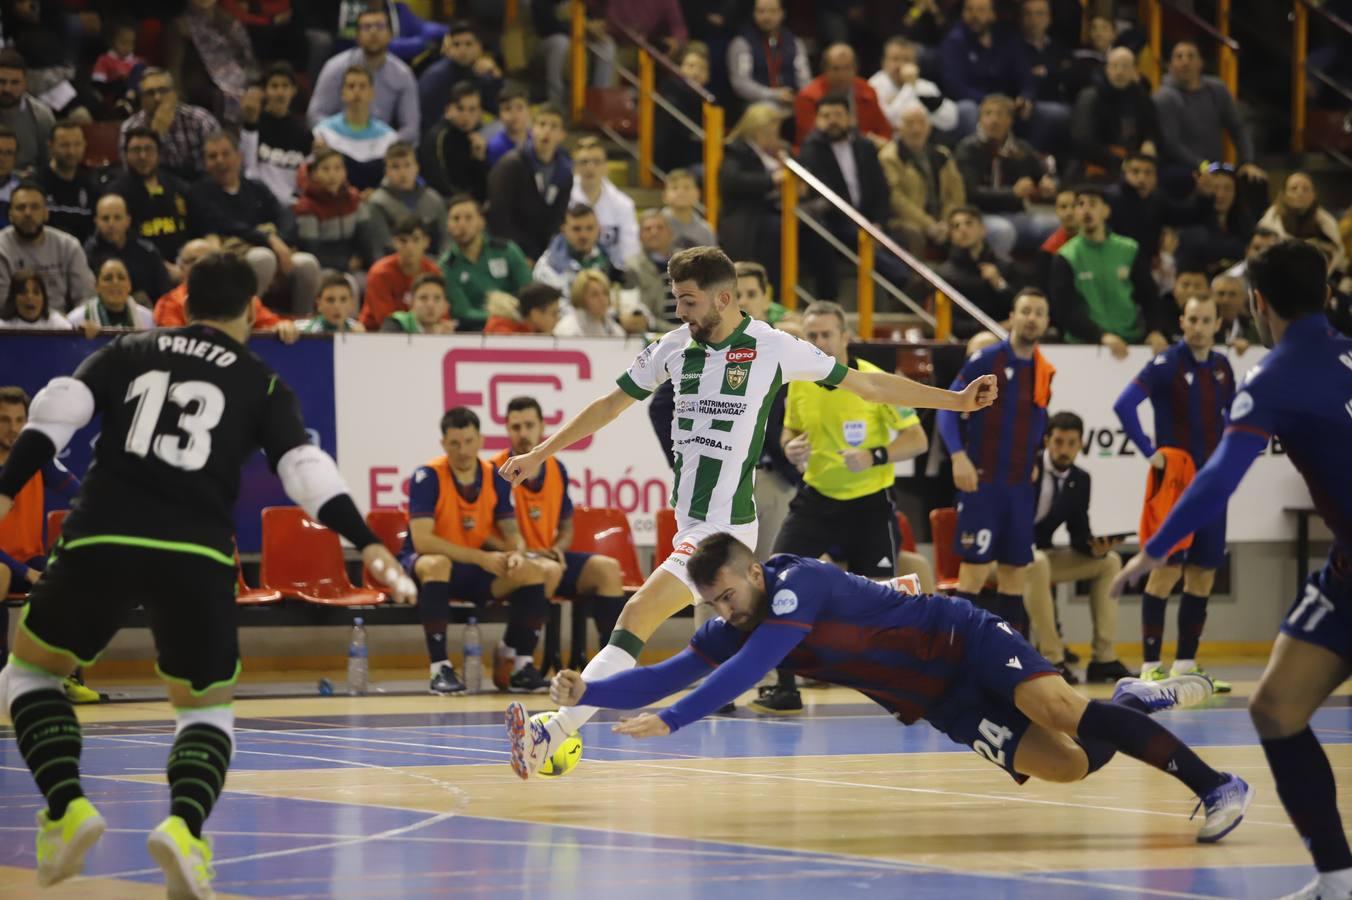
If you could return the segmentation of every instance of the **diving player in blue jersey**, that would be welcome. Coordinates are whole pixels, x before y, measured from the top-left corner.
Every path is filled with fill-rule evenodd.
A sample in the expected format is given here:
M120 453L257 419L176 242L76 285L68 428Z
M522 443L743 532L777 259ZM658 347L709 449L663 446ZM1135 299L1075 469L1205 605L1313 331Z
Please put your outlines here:
M1327 758L1308 721L1329 694L1352 674L1352 468L1352 340L1333 331L1324 312L1328 296L1324 255L1310 244L1286 239L1265 251L1248 265L1255 321L1275 348L1246 377L1230 408L1229 424L1219 445L1158 531L1115 581L1114 592L1163 564L1163 554L1183 537L1208 524L1221 511L1251 465L1275 435L1307 485L1315 506L1334 536L1326 566L1311 575L1284 622L1249 708L1284 806L1312 854L1319 875L1287 900L1349 900L1352 896L1352 856L1337 809L1335 780Z
M770 670L781 666L808 677L860 690L908 726L922 718L957 742L969 746L1022 783L1030 776L1057 782L1079 781L1122 751L1178 778L1197 794L1207 813L1196 840L1214 843L1238 825L1253 794L1243 779L1210 768L1169 731L1149 718L1147 712L1200 702L1212 694L1209 680L1192 674L1155 683L1123 678L1112 702L1085 700L1059 676L1059 672L1003 620L959 598L921 594L911 596L815 560L780 553L762 565L732 534L720 533L701 540L686 567L700 595L720 616L701 625L688 648L665 662L589 682L570 670L557 675L551 689L556 702L626 709L643 707L707 675L702 685L669 708L621 722L614 731L636 737L663 736L712 713L757 683Z

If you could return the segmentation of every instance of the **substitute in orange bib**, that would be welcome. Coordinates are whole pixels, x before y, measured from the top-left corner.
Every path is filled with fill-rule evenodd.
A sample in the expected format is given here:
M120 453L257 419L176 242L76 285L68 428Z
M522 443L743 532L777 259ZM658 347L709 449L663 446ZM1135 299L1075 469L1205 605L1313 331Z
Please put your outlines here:
M559 577L560 566L551 559L527 557L512 503L511 488L489 461L478 458L483 442L478 416L466 407L455 407L443 414L440 424L444 454L414 471L409 490L410 526L401 561L419 585L418 609L424 629L431 670L430 693L445 695L465 692L465 686L448 660L445 640L452 597L482 605L496 599L509 598L510 612L498 658L510 655L514 660L500 688L522 693L543 691L549 686L531 661L538 633L547 615L546 582Z
M569 550L574 536L573 505L568 493L569 476L562 463L551 456L535 476L513 487L512 496L518 526L529 555L543 555L559 565L558 576L546 582L546 595L558 594L588 601L583 608L590 611L598 632L600 646L606 645L625 602L622 572L618 561L606 555ZM510 400L507 407L507 428L511 444L491 461L499 469L508 458L525 454L534 449L543 439L543 416L541 407L535 397L523 396Z

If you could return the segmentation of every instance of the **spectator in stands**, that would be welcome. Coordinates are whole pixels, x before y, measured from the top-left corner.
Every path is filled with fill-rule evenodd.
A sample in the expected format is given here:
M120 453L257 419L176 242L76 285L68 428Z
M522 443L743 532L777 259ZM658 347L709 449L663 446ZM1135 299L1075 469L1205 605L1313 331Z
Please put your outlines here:
M381 254L381 248L376 241L369 210L362 202L358 191L349 184L344 156L328 148L315 152L304 193L292 209L296 220L297 243L300 250L317 258L321 268L356 274L359 286L364 281L366 271Z
M123 135L123 152L126 163L126 173L107 187L107 193L122 196L126 201L134 233L154 245L165 260L175 260L188 237L187 208L188 187L175 176L159 168L160 136L148 126L125 131ZM0 151L4 140L0 137Z
M1086 40L1072 53L1072 76L1073 95L1077 96L1100 77L1106 65L1109 52L1117 43L1117 33L1116 24L1112 16L1107 14L1108 10L1091 5L1083 12L1089 16Z
M778 328L785 322L800 319L781 304L771 299L769 277L764 266L751 261L740 261L735 264L736 279L736 300L740 309L753 319L764 322Z
M227 121L238 122L240 103L252 72L257 68L248 34L242 23L218 6L217 0L189 0L182 15L167 23L164 33L165 65L181 87L185 99L202 107L222 112Z
M1241 278L1222 273L1211 281L1211 296L1216 302L1220 322L1217 335L1217 342L1233 349L1237 355L1241 355L1252 345L1261 343L1261 337L1250 315L1245 283Z
M1015 249L1031 249L1041 243L1058 225L1053 215L1033 209L1030 204L1050 201L1056 196L1057 184L1037 151L1029 144L1013 135L1015 103L1002 94L992 94L981 101L979 121L975 132L962 140L955 150L955 159L963 174L968 202L982 211L992 248L998 257L1008 260ZM967 10L974 4L988 4L990 0L968 0Z
M384 7L377 9L365 9L358 16L357 46L332 57L324 64L311 96L307 118L311 127L317 126L321 121L342 111L344 107L343 93L347 72L354 67L365 68L371 75L375 86L370 115L397 130L398 139L416 144L420 135L420 117L417 81L407 64L387 52L392 36L389 14Z
M641 306L623 318L622 325L632 333L641 333L644 329L664 332L680 326L675 309L675 301L667 269L670 258L676 251L675 238L667 217L659 210L647 210L639 218L641 251L628 261L626 267L626 286L638 291ZM635 328L632 313L639 312L639 327Z
M695 178L689 171L678 169L668 172L663 191L663 212L672 228L676 250L697 246L715 246L716 239L712 228L696 209L699 198L699 186Z
M786 175L781 156L784 151L780 131L783 114L776 104L757 103L749 106L729 135L718 177L722 202L720 229L722 233L721 246L731 258L760 261L772 271L778 272L780 256L780 187Z
M98 200L95 217L95 233L84 242L84 251L90 268L96 271L105 259L119 258L126 267L134 288L134 297L140 304L151 307L155 300L171 289L172 284L165 261L153 244L130 233L131 221L125 199L115 194L108 194Z
M385 122L372 115L374 84L370 70L354 65L344 73L342 83L342 111L320 121L314 128L316 147L321 145L342 154L353 187L368 192L378 186L383 175L385 152L400 139L397 133Z
M1195 299L1210 300L1210 282L1205 269L1184 259L1184 264L1180 265L1172 288L1169 292L1163 293L1160 298L1161 325L1165 315L1175 311L1182 317L1184 307L1189 300ZM1161 332L1172 343L1182 339L1182 325L1173 321L1168 329L1161 328Z
M446 241L447 205L440 192L421 182L419 166L413 146L403 142L396 142L385 152L385 174L380 186L364 200L369 209L376 243L383 254L392 248L392 234L395 224L407 216L413 216L421 226L430 243L430 252L434 255L442 251Z
M290 211L279 203L273 193L263 184L242 177L240 155L235 138L224 131L208 138L205 150L207 177L191 187L188 200L188 219L193 233L200 236L214 234L225 240L233 239L245 245L244 257L254 271L260 292L266 292L278 274L290 282L290 310L310 310L317 287L320 266L317 259L309 253L293 252L291 242L295 240L295 221Z
M604 19L609 23L630 29L650 42L670 57L674 57L678 49L686 43L689 37L680 3L676 0L604 0Z
M82 329L87 337L94 337L100 330L110 328L133 330L147 330L155 327L153 316L149 309L138 304L132 298L132 284L125 265L118 258L107 258L99 267L94 294L69 312L67 317L74 328Z
M364 332L365 328L353 315L356 309L356 301L350 277L336 270L326 269L321 274L318 294L315 301L314 315L297 326L301 332L312 334L357 333Z
M421 73L418 84L421 120L425 129L442 117L448 103L453 102L452 88L464 81L472 84L481 100L483 110L492 115L497 115L499 96L503 83L503 73L492 55L486 52L481 39L470 22L462 19L452 22L448 33L442 40L440 58Z
M563 316L553 332L556 337L623 337L627 333L619 323L612 308L610 279L601 271L596 269L586 269L578 273L570 284L569 295L573 300L567 313Z
M560 321L562 300L562 293L557 288L537 282L532 282L519 291L516 304L508 304L505 308L490 315L484 328L484 334L552 334Z
M1154 96L1159 118L1165 160L1178 168L1182 185L1189 186L1182 178L1198 170L1202 163L1222 159L1224 150L1223 138L1228 135L1235 145L1241 165L1238 171L1239 177L1261 181L1267 181L1266 173L1252 162L1255 154L1252 138L1242 120L1234 98L1221 79L1202 74L1202 59L1196 44L1188 39L1175 44L1170 55L1168 72Z
M24 182L14 189L11 199L10 225L0 231L0 293L8 292L11 275L21 269L35 269L45 284L50 305L55 311L65 313L94 293L95 281L79 242L63 232L47 227L48 213L44 192L36 183Z
M565 301L569 301L571 286L578 272L589 269L596 269L611 277L617 273L609 257L599 244L601 232L600 223L594 210L584 204L574 203L568 208L563 226L536 263L533 272L533 280L559 288Z
M443 279L438 273L420 274L412 283L410 309L392 312L384 320L380 327L380 332L417 334L421 333L448 334L455 332L457 323L448 317L449 309Z
M443 116L422 137L418 153L420 170L427 183L445 196L467 192L482 202L486 198L488 170L486 141L480 130L482 123L482 107L478 88L473 82L461 81L452 88L450 101L445 105Z
M912 100L902 108L898 118L897 137L880 150L879 161L889 189L891 215L888 228L911 253L922 255L929 244L942 245L948 241L948 217L952 211L966 204L966 191L962 175L947 147L931 141L932 119L928 110L919 100Z
M530 4L533 29L537 37L537 51L543 58L547 103L555 109L562 110L568 107L567 82L568 78L571 40L571 2L567 0L537 0ZM600 52L591 58L589 69L592 85L599 87L614 87L616 83L614 59L616 50L614 39L608 34L605 19L593 17L594 10L589 8L586 29L586 42L599 44Z
M247 91L242 101L240 144L245 163L245 177L262 182L274 193L280 203L290 206L298 194L298 173L315 146L314 134L292 107L298 88L294 71L288 63L280 62L269 66L263 75L261 101L256 91Z
M612 270L622 272L626 261L639 251L638 226L634 201L611 182L607 173L607 155L604 147L596 137L586 136L579 141L573 151L574 180L570 197L570 206L587 206L595 215L600 229L599 246L609 258Z
M1287 176L1281 193L1257 224L1274 232L1279 239L1291 238L1315 244L1330 260L1330 268L1339 272L1346 268L1347 262L1337 219L1321 205L1312 180L1308 174L1298 171Z
M1006 322L1009 318L1016 288L1009 283L1010 274L986 244L986 231L980 211L965 205L951 212L948 219L950 249L948 258L938 268L939 274L990 317L998 322ZM967 337L983 326L964 317L954 322L954 331L960 337Z
M1158 166L1156 158L1139 152L1129 154L1123 163L1121 185L1111 197L1113 232L1136 241L1142 254L1153 260L1160 251L1162 233L1166 226L1179 226L1195 222L1197 217L1196 205L1190 202L1178 202L1169 198L1159 188Z
M658 86L658 92L689 120L698 123L702 121L704 100L690 85L707 88L710 80L709 48L705 44L693 42L681 51L679 66L680 76L665 75ZM664 108L655 108L654 132L654 161L657 167L665 171L702 165L704 149L703 139L680 122Z
M0 228L8 224L8 212L12 191L21 182L16 172L16 163L18 142L15 134L6 126L0 125Z
M69 330L73 327L63 315L50 309L45 284L35 270L22 269L12 274L4 304L0 308L0 330Z
M1169 329L1170 311L1162 309L1147 259L1133 239L1113 233L1107 226L1111 210L1101 188L1087 185L1077 189L1076 207L1080 217L1080 232L1062 247L1052 268L1050 297L1055 312L1053 317L1065 341L1103 344L1119 359L1126 356L1129 344L1140 343L1144 338L1157 353L1169 344L1162 334Z
M1044 289L1049 289L1052 264L1060 250L1079 230L1079 218L1076 208L1076 195L1074 189L1062 188L1056 195L1054 208L1060 225L1043 243L1039 249L1037 266L1038 272L1038 282Z
M391 313L410 309L412 284L422 274L439 274L441 270L427 255L429 244L427 229L414 215L404 215L397 222L393 230L392 241L394 252L380 259L369 269L360 319L366 330L378 331Z
M1213 163L1198 177L1196 203L1201 222L1180 231L1181 248L1184 255L1197 259L1208 269L1217 266L1226 268L1243 259L1248 240L1258 220L1240 193L1236 170L1227 163Z
M1274 230L1260 225L1255 228L1247 246L1244 259L1227 270L1224 274L1244 279L1247 293L1248 286L1247 265L1252 261L1264 250L1277 243L1280 239Z
M148 128L158 136L158 163L174 175L191 183L203 174L205 142L209 136L221 129L213 114L200 107L181 102L172 76L162 69L148 68L143 72L138 89L140 109L121 124L121 133L124 162L131 169L134 164L127 154L128 141L133 130Z
M182 273L182 281L175 287L156 301L153 313L156 326L163 328L181 327L187 324L187 276L196 262L206 255L221 251L219 239L192 239L184 244L177 261L177 266ZM297 340L298 332L296 325L292 320L282 318L261 303L261 299L256 295L251 302L254 332L274 332L283 344L292 344Z
M303 65L308 54L302 18L298 16L291 0L220 0L220 7L241 23L246 29L255 58L262 60L287 61L287 65Z
M1071 112L1071 103L1075 98L1072 82L1072 59L1068 50L1049 33L1052 22L1052 12L1049 0L1022 0L1019 19L1022 45L1033 87L1030 99L1033 103L1027 129L1028 138L1033 145L1058 155L1064 152Z
M729 43L727 51L727 69L731 87L735 95L746 103L767 102L778 103L786 114L792 110L798 93L808 85L812 78L807 50L801 39L795 36L784 24L785 15L782 0L754 0L751 19Z
M828 94L843 94L849 102L851 117L859 131L880 147L891 138L892 128L881 108L877 95L865 80L859 77L856 53L848 45L834 44L823 52L823 74L814 79L799 91L794 106L797 126L796 141L801 142L815 125L817 104Z
M1104 70L1092 84L1082 90L1076 100L1070 127L1074 156L1084 164L1084 177L1096 180L1111 181L1116 179L1126 157L1135 155L1156 156L1160 130L1155 105L1140 78L1135 55L1124 46L1110 50Z
M452 312L462 331L481 331L496 301L510 307L512 298L531 281L531 266L521 250L514 242L486 234L481 208L475 198L462 194L452 198L449 203L448 228L450 241L439 262L447 283Z
M902 128L902 115L911 104L919 103L925 111L934 129L940 132L955 133L958 125L958 107L953 101L945 97L937 84L921 77L916 46L904 37L892 37L885 43L881 69L868 80L868 84L874 89L887 120L899 132Z
M136 24L130 21L121 21L113 24L110 30L108 49L97 58L91 72L91 80L101 92L107 106L127 96L134 72L146 66L146 61L135 53L137 33Z
M529 93L518 84L507 84L498 95L498 118L502 129L488 141L485 162L489 170L507 153L524 145L529 137L531 125L531 112L529 104Z
M51 130L55 122L55 114L48 105L29 93L27 65L22 55L14 49L0 49L0 124L12 130L18 139L17 169L21 171L33 171L45 165L46 150Z
M93 233L94 205L99 193L99 188L94 176L83 167L86 145L83 129L79 124L63 119L52 128L48 145L48 164L37 173L36 179L46 192L50 226L65 232L83 242Z
M940 47L945 93L956 101L959 109L959 135L966 136L978 126L979 106L985 97L995 94L1018 97L1018 102L1010 108L1024 118L1031 114L1036 88L1019 36L997 24L992 0L964 0L961 21L956 22Z
M571 159L561 147L565 135L563 113L558 109L547 105L537 109L531 129L531 137L527 144L506 154L493 168L488 179L488 224L495 237L515 242L529 259L538 257L562 225L572 188L573 174Z

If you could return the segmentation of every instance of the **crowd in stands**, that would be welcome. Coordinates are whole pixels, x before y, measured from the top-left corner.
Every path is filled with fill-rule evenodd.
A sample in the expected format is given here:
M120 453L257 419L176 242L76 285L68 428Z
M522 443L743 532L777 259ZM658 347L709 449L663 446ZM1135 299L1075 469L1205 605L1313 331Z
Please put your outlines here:
M0 292L7 313L0 327L137 327L178 322L193 241L241 255L257 275L261 326L289 339L301 331L383 330L396 312L400 331L539 331L556 316L561 335L651 333L675 321L664 263L679 248L718 241L734 259L764 266L772 296L780 286L780 193L788 154L996 321L1007 322L1017 291L1036 285L1052 299L1050 340L1164 347L1176 331L1176 308L1215 279L1242 279L1246 257L1273 236L1307 239L1324 249L1343 309L1351 222L1321 204L1314 180L1298 170L1276 185L1261 167L1241 106L1186 37L1169 46L1157 90L1141 74L1144 40L1125 4L1104 0L909 0L883 14L861 2L788 9L782 0L721 3L588 1L591 81L612 91L632 31L669 54L680 75L664 70L660 91L685 116L698 119L704 89L728 109L732 124L717 177L723 203L717 236L700 214L704 156L700 139L664 110L657 115L657 162L664 175L663 206L642 210L612 178L606 144L560 108L567 95L570 3L534 0L510 30L492 4L471 4L455 22L434 22L426 3L350 0L317 3L167 0L134 9L93 0L0 5ZM806 230L800 243L805 286L817 297L836 298L849 274L828 242ZM858 229L829 202L809 194L803 203L834 241L853 246ZM878 273L914 295L930 292L914 270L883 251ZM116 147L92 169L89 136L117 130ZM35 273L45 288L40 309L27 300L20 272ZM442 319L415 303L415 284L441 296ZM1232 312L1234 340L1252 330L1242 301ZM959 338L978 327L959 321Z

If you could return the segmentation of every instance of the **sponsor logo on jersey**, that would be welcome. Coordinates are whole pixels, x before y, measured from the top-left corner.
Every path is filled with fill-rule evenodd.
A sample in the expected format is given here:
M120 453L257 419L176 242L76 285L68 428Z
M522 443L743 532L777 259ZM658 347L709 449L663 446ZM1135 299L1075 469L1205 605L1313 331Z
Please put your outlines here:
M1246 391L1241 391L1235 396L1230 409L1230 419L1233 421L1241 419L1248 415L1254 409L1254 402L1251 395Z
M858 447L865 440L867 428L867 422L860 420L850 420L843 422L843 437L845 442L852 447Z
M1007 661L1006 666L1013 669L1022 670L1023 667L1020 661L1017 657L1012 657Z
M971 532L963 532L960 537L960 544L965 549L970 549L975 543L975 534Z
M798 599L796 594L790 589L780 589L774 596L772 600L772 611L777 615L786 615L796 610L798 605Z
M727 362L734 363L751 362L757 357L757 351L753 349L734 349L728 351L726 355Z
M684 541L673 550L672 556L691 556L694 552L697 546L692 542L688 541Z
M502 279L507 277L508 273L508 268L507 261L502 258L493 258L488 261L488 265L490 276L496 279Z
M475 528L476 520L473 515L463 515L461 523L462 529L467 532L472 532Z
M543 514L543 510L538 506L530 506L528 510L528 518L532 520L539 520Z
M725 370L725 384L730 392L739 392L745 387L749 374L750 369L748 365L738 364L729 364Z

